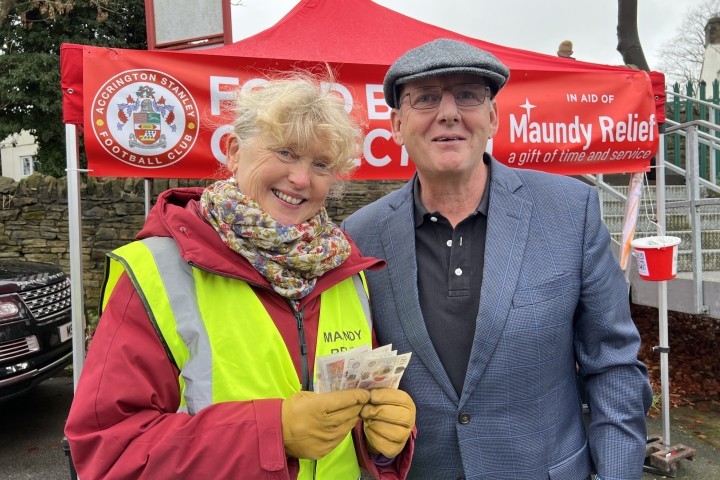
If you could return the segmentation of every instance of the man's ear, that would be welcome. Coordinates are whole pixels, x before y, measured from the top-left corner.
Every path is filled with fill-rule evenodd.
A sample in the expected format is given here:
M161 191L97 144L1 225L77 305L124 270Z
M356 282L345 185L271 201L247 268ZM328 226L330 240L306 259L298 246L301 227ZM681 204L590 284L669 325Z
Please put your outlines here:
M226 147L227 168L232 172L233 176L236 175L238 166L239 154L240 149L238 140L236 136L232 134L228 136Z
M404 145L404 142L400 128L402 122L400 110L398 109L391 109L391 119L392 137L396 144L401 146Z
M490 119L490 133L489 138L493 138L496 134L498 130L499 124L499 118L498 114L497 103L493 99L491 104Z

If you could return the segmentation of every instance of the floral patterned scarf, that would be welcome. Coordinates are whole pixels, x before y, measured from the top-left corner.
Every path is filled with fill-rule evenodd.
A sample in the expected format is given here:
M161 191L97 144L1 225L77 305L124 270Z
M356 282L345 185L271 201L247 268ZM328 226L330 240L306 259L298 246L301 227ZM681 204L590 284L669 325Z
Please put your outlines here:
M288 226L280 224L261 208L257 202L239 191L235 178L218 181L207 187L200 198L201 210L204 217L216 230L226 245L249 261L270 283L275 291L283 297L297 300L305 297L314 289L317 277L338 266L349 256L351 249L350 244L339 227L330 220L324 207L314 216L305 222Z

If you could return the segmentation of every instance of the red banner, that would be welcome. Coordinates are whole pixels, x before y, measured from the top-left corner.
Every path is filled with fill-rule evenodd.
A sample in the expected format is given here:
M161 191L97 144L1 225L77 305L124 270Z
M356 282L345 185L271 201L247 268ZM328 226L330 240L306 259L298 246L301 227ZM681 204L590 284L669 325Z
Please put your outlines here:
M311 63L220 56L197 53L143 51L83 47L82 78L84 137L90 175L153 178L215 178L225 175L224 141L231 128L233 91L238 88L254 88L263 84L266 72L313 67ZM498 97L500 128L490 148L495 157L513 167L538 169L566 174L631 172L646 170L657 148L658 132L652 88L647 73L627 70L603 73L602 78L590 73L513 70L510 81ZM347 109L367 127L364 153L354 179L405 179L412 175L414 168L406 152L391 140L390 111L383 99L382 83L387 67L379 65L336 64L331 66L337 73L337 83L326 86L343 98Z
M600 83L596 75L589 73L564 73L561 77L553 72L535 72L525 75L516 75L512 72L510 82L498 97L500 124L498 133L493 142L492 154L509 166L550 171L567 174L640 172L646 170L658 147L658 125L651 83L642 71L635 75L611 76Z

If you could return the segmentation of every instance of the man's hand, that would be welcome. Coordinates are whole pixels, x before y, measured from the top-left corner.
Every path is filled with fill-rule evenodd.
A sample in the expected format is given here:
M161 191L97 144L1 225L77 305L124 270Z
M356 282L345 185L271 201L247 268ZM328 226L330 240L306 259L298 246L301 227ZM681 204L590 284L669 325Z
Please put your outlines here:
M288 456L315 460L323 457L335 448L347 435L358 422L360 411L370 398L370 392L358 388L329 393L317 394L312 392L300 391L282 402L282 427L285 450Z
M416 409L414 403L408 394L401 390L384 388L370 390L370 402L363 407L360 414L364 422L364 431L367 441L368 448L371 453L379 453L389 458L394 458L402 451L413 429L415 422Z

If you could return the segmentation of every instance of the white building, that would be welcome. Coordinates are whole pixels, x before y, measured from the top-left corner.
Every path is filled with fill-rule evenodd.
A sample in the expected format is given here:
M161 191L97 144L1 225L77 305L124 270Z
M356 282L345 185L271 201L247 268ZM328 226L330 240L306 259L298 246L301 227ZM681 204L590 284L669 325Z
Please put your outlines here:
M35 137L26 131L20 133L11 135L0 143L0 154L1 158L0 169L0 175L13 178L16 182L30 175L35 171L35 167L34 162L38 147L35 141Z
M711 17L708 21L705 27L705 48L701 72L700 81L705 81L708 94L711 94L713 80L720 80L720 17Z

